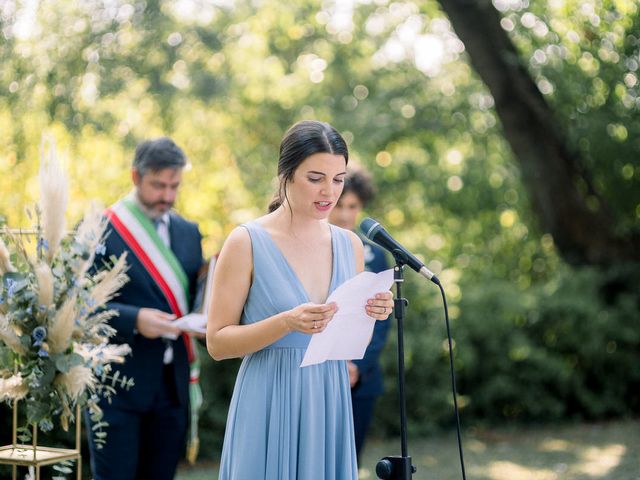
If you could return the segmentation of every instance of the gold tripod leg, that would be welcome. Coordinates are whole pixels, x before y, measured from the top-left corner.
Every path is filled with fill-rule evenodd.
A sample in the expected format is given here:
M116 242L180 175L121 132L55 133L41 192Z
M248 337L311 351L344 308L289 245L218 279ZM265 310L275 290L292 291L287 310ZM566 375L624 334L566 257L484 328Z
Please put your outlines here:
M81 410L79 404L76 407L76 439L77 461L77 468L76 466L77 474L77 480L81 480L82 465L81 446Z

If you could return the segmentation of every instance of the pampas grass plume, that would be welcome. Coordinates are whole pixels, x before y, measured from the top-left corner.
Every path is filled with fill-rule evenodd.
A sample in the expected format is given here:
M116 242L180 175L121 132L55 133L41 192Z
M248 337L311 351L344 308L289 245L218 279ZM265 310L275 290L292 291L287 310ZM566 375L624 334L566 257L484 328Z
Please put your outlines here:
M64 391L68 397L75 401L88 388L94 390L96 383L96 379L91 369L83 365L79 365L70 368L68 372L59 374L53 382Z
M127 344L104 344L92 348L85 344L74 343L74 352L82 356L86 363L88 362L95 367L99 364L119 363L123 363L125 356L131 353L131 347Z
M9 252L2 238L0 238L0 275L9 272L14 272L15 269L11 262Z
M103 270L94 277L96 283L91 292L90 296L95 306L103 305L110 301L113 297L128 280L129 278L125 273L128 268L126 261L126 251L118 259L110 270ZM93 306L86 314L90 314L97 308Z
M18 337L9 324L8 319L4 315L0 313L0 341L7 345L12 350L19 355L24 355L26 352L25 348L20 341L19 337Z
M68 179L57 157L55 142L49 139L49 149L45 153L45 144L47 139L43 137L42 148L42 158L39 175L40 183L40 209L42 213L42 231L43 237L47 244L46 257L50 263L57 251L65 232L65 216L68 200Z
M53 303L54 289L54 278L51 269L48 264L41 262L35 267L35 271L38 287L38 304L48 307Z
M85 214L76 232L76 241L87 246L89 252L89 256L82 264L81 262L75 272L77 277L82 279L94 261L96 248L102 239L107 225L109 221L104 217L102 208L97 202L92 202Z
M0 377L0 401L13 400L22 400L28 393L28 386L24 380L18 373L5 379Z
M67 299L51 321L49 328L49 332L47 340L50 350L52 354L63 352L69 347L77 314L76 300L76 296L74 295Z

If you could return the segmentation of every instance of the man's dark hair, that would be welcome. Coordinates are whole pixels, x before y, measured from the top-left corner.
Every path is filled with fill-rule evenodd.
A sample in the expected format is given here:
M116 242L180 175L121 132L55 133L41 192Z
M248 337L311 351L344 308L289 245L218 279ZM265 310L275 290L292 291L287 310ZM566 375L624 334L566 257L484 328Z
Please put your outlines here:
M347 173L344 184L342 195L346 193L351 192L357 196L365 207L375 196L376 191L371 177L369 173L361 169L355 168L350 168Z
M185 168L186 162L186 157L182 149L175 144L169 137L163 137L145 141L139 144L136 148L133 164L133 168L137 170L142 177L149 171L157 171L168 168L177 169Z

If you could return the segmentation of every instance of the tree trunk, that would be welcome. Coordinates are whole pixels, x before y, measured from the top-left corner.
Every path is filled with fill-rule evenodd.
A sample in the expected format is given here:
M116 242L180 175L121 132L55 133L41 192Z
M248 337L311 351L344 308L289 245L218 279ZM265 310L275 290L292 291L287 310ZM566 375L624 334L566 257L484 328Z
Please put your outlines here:
M438 0L465 46L473 67L490 90L507 140L521 166L523 177L535 210L539 215L544 230L551 234L563 258L573 264L607 264L640 259L640 238L636 235L627 239L616 236L609 208L605 200L595 190L579 154L569 149L561 129L555 122L554 115L523 64L517 51L500 24L500 15L489 0ZM583 194L578 187L579 182L587 185L587 191Z

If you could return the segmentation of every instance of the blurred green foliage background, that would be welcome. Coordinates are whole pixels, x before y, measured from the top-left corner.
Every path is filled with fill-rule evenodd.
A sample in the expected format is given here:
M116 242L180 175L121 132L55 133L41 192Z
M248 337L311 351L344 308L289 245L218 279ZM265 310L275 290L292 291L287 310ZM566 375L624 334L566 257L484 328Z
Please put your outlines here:
M449 302L464 423L549 421L634 416L640 411L640 267L634 261L605 266L568 265L528 199L519 167L504 136L492 97L472 69L464 47L436 1L202 0L139 0L30 1L0 0L0 213L12 227L30 226L23 207L35 203L42 132L55 136L71 179L70 225L79 219L90 199L110 204L131 189L130 166L135 145L143 139L167 134L183 147L190 159L177 210L201 224L207 256L214 255L233 226L262 214L274 189L278 145L287 126L311 117L332 123L348 140L353 161L371 170L380 193L367 213L383 222L402 243L423 258L443 281ZM566 134L567 148L580 154L597 190L611 205L615 230L623 236L640 228L640 8L635 0L554 0L546 2L495 0L502 26L518 49L516 61L524 65ZM408 311L406 341L409 422L412 436L453 425L442 303L438 291L407 272ZM237 361L213 362L203 361L205 398L202 423L202 457L217 458ZM388 391L380 402L374 434L391 435L398 433L394 332L383 357Z

